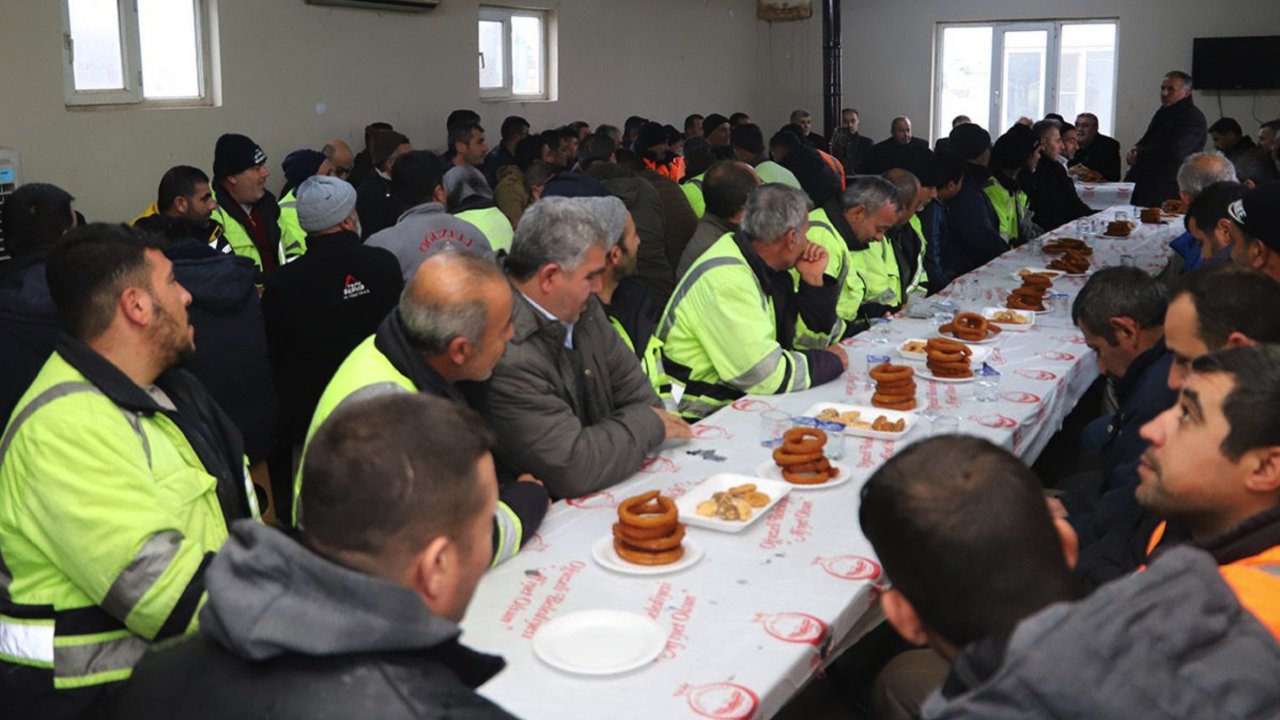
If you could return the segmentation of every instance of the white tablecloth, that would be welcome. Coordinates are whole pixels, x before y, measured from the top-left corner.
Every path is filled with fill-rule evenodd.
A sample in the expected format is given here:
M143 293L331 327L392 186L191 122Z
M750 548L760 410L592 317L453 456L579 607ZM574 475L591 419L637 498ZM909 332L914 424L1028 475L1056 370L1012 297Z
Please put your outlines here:
M601 493L554 505L534 541L515 558L485 576L463 623L465 644L505 656L510 666L480 691L522 718L556 720L568 717L653 718L769 718L803 686L829 655L874 609L873 585L880 571L856 518L860 486L898 447L929 436L927 419L895 443L848 437L845 462L853 468L854 480L835 489L796 491L743 533L730 534L690 527L689 533L706 551L696 566L670 576L626 577L601 568L591 558L590 546L609 534L620 500L653 488L680 497L713 473L750 474L771 452L759 444L760 412L774 407L798 414L818 401L869 403L866 354L885 353L897 344L874 344L864 335L848 340L850 371L839 380L801 394L743 398L695 426L695 440L665 445L631 480ZM942 413L960 417L960 431L986 437L1030 461L1038 455L1097 374L1095 360L1070 322L1068 307L1039 317L1029 333L1004 332L989 362L1003 374L999 402L977 403L972 386L919 381L921 398ZM573 611L594 608L626 610L654 617L670 634L665 651L656 663L618 677L582 677L554 670L534 657L530 640L544 622ZM1001 257L967 277L951 293L964 308L990 304L1019 283L1010 276L1023 266L1042 266L1047 260L1028 246ZM1167 261L1168 226L1143 226L1131 239L1093 241L1095 267L1118 264L1123 253L1153 273ZM928 336L929 321L904 319L890 323L893 339ZM1053 290L1075 296L1085 279L1060 279ZM1073 234L1069 225L1055 234Z
M1100 210L1115 206L1122 206L1127 205L1133 193L1134 183L1123 182L1111 183L1087 183L1075 182L1075 190L1085 204L1096 210Z

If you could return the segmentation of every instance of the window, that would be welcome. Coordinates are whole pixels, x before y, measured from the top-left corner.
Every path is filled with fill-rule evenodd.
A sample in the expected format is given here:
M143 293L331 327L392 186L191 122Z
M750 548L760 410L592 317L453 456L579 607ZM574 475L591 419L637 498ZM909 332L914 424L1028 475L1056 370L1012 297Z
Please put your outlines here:
M552 100L549 66L551 61L548 12L544 11L481 6L479 12L478 36L479 40L479 85L481 98L495 100Z
M1037 120L1054 111L1071 123L1080 112L1091 112L1099 117L1100 131L1110 135L1114 119L1116 75L1116 22L1111 20L1094 21L1053 21L939 26L936 73L934 129L939 137L949 134L953 117L964 114L991 132L993 139L1024 116Z
M66 103L71 106L92 105L144 104L151 107L214 105L212 74L210 64L212 42L212 0L62 0L64 45L64 68Z

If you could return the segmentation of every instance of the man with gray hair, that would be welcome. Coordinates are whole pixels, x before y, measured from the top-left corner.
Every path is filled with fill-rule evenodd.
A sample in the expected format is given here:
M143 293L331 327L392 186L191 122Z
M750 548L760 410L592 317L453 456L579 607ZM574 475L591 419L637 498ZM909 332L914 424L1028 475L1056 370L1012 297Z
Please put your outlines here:
M435 254L421 264L402 294L398 307L384 318L374 334L365 338L344 360L321 395L307 433L308 445L330 415L360 400L386 394L421 393L465 404L465 399L456 386L461 381L483 381L490 376L512 334L512 293L503 275L493 263L469 253L450 251ZM521 475L516 482L502 483L493 523L493 566L515 555L537 529L548 507L548 492L530 475ZM293 495L297 525L306 526L306 508L301 505L304 470L295 476Z
M804 192L779 184L766 184L757 189L747 202L739 232L724 235L702 254L681 280L660 321L658 331L666 373L685 388L679 402L679 413L686 418L703 418L744 395L799 392L837 379L847 366L847 357L838 344L842 324L835 310L841 287L835 278L824 275L829 259L827 250L807 239L809 202ZM793 270L800 276L797 285Z
M837 315L843 324L840 336L847 337L868 328L870 319L863 305L867 298L868 283L864 273L867 260L856 257L866 252L872 243L883 240L887 232L898 223L903 204L893 183L880 176L855 176L843 194L810 212L807 239L823 248L830 257L824 273L840 288L836 309ZM882 284L882 291L888 287L887 279Z
M1237 177L1234 166L1226 157L1216 151L1193 153L1182 163L1177 173L1179 204L1180 209L1185 212L1204 189L1218 182L1237 182ZM1201 250L1199 244L1188 230L1170 242L1170 246L1182 259L1183 263L1182 274L1193 271L1201 265Z
M1183 160L1204 147L1207 133L1207 122L1202 112L1195 106L1192 96L1192 77L1185 72L1171 71L1164 76L1160 88L1161 106L1154 115L1145 133L1128 153L1126 159L1129 169L1125 179L1135 184L1132 200L1136 206L1158 206L1177 195L1176 173Z
M596 294L603 288L608 242L603 225L576 199L550 197L531 205L520 221L506 265L507 275L517 294L513 315L514 335L488 381L474 388L473 402L500 438L495 454L501 468L531 471L544 481L553 498L576 498L619 483L637 471L647 455L668 438L691 438L688 424L664 410L635 356L614 330Z

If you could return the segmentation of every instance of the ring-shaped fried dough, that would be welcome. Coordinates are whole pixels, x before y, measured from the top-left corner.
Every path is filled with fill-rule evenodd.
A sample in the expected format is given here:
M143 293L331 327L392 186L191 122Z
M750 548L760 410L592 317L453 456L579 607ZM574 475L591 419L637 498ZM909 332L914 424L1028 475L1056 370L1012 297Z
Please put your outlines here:
M781 448L779 448L774 451L772 456L776 464L783 467L799 464L815 462L824 456L820 449L816 452L804 453L793 453Z
M872 400L872 405L879 408L886 409L904 411L916 409L917 404L917 399L913 397L903 399L895 398L885 398L878 395L873 395Z
M675 532L678 522L652 527L633 527L620 522L613 525L613 529L615 536L621 535L630 540L650 540L665 537Z
M914 371L910 367L903 365L895 365L887 363L881 363L871 368L869 374L872 379L878 382L890 382L901 381L909 379L914 375Z
M635 527L655 527L672 523L677 519L678 513L674 501L667 497L659 495L657 491L650 491L625 500L618 507L618 516L621 523ZM657 506L656 511L643 507L647 504L656 500Z
M678 546L672 549L664 551L653 551L635 550L626 546L621 540L614 538L614 550L624 561L634 564L652 566L671 564L681 559L684 554L684 546Z
M619 540L627 547L638 550L653 551L667 551L679 546L685 535L685 526L677 523L674 531L656 538L635 538L627 534L625 526L615 523L614 530L615 540Z
M826 433L816 428L798 427L786 431L783 436L783 441L781 449L790 454L810 454L816 452L821 452L827 441Z

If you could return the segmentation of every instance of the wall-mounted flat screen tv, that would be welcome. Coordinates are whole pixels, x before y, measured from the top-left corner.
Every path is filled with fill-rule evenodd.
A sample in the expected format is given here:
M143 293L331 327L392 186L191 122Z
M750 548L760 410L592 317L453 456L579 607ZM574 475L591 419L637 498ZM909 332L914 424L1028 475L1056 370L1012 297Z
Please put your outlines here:
M1193 45L1192 75L1195 89L1229 90L1240 89L1254 90L1265 89L1280 89L1280 63L1276 60L1280 52L1280 36L1249 36L1245 37L1228 37L1194 38Z

